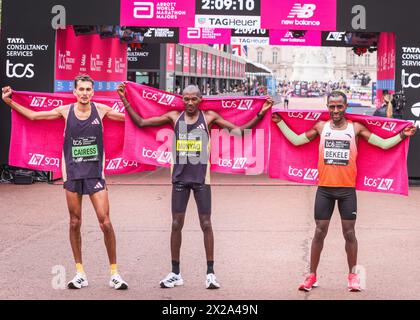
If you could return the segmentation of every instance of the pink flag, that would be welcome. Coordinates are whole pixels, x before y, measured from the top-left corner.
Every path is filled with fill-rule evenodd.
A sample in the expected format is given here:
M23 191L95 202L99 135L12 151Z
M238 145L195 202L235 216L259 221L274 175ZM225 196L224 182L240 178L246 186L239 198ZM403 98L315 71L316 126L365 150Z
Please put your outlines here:
M9 164L13 166L43 171L54 171L55 177L59 177L61 173L63 137L65 121L61 119L54 120L32 121L28 119L16 112L12 113L12 123L11 142L9 156ZM105 174L112 174L131 173L154 170L155 167L142 164L124 159L122 155L124 139L124 123L110 120L104 118L104 144L106 161L105 164ZM14 101L34 111L46 111L51 110L57 107L75 102L75 97L70 94L55 94L28 92L21 92L13 91L13 97ZM102 103L111 107L120 112L124 112L124 107L122 103L119 99L111 99L107 97L94 97L94 102Z
M410 139L406 139L396 146L388 150L383 150L368 143L361 137L358 141L358 153L357 164L358 172L356 184L356 189L365 191L389 193L408 195L407 154ZM302 183L316 185L318 181L318 172L317 168L319 152L319 137L310 143L296 147L287 140L273 121L271 127L271 139L269 173L270 177ZM364 125L372 132L383 138L388 138L397 134L411 123L407 121L362 115L347 114L346 118ZM300 134L312 128L317 121L330 119L326 111L277 111L289 127L296 133Z
M211 154L210 158L211 170L225 173L258 174L265 172L268 164L268 157L269 135L268 128L271 116L267 115L250 132L242 137L233 137L226 131L214 126L210 129L211 133ZM142 163L160 166L170 166L172 157L173 127L169 125L158 127L137 128L126 114L126 124L124 158L135 160ZM147 118L161 115L172 110L184 111L184 105L181 96L167 93L147 86L126 82L127 98L131 105L142 117ZM217 112L224 118L238 125L243 125L252 119L260 110L266 99L265 97L219 97L217 98L204 98L200 106L200 110L212 110Z

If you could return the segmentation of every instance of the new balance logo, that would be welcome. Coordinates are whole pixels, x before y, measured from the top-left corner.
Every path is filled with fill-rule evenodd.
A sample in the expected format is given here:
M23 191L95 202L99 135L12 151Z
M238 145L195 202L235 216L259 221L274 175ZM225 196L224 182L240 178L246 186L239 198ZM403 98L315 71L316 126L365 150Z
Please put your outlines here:
M92 125L99 125L100 124L100 120L99 122L98 118L94 118L96 119L92 122Z
M95 190L103 188L103 186L99 181L94 188Z
M316 10L316 5L314 4L305 4L295 3L288 16L286 17L291 18L297 18L304 19L311 18L314 14L315 8Z

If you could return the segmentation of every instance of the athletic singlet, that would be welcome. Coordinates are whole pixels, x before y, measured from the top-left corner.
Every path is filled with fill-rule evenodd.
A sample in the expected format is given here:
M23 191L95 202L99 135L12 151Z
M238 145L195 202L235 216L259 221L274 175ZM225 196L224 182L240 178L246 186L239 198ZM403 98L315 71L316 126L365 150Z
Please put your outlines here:
M320 139L318 168L319 174L319 186L334 187L355 187L356 183L357 168L356 164L357 152L357 146L355 137L354 124L350 121L347 122L347 128L344 130L335 130L331 128L331 123L329 120L324 126Z
M210 184L210 176L209 171L210 167L208 162L209 160L210 136L206 120L202 111L200 111L197 122L193 124L186 124L185 119L185 112L182 112L175 124L174 136L173 159L174 161L172 169L172 183L187 183Z
M96 178L104 178L103 168L104 166L103 127L101 119L94 103L91 103L91 113L88 119L84 120L78 119L75 114L74 104L71 105L68 114L64 136L63 157L63 181Z

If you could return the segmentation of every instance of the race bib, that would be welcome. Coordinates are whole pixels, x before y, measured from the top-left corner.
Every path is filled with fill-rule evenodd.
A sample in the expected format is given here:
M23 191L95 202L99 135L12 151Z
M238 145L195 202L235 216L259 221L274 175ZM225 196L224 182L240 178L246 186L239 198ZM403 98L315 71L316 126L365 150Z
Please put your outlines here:
M325 140L324 151L324 164L329 165L337 165L346 166L349 164L350 156L350 141L340 140Z
M75 163L86 162L99 161L99 155L97 141L96 137L91 137L87 138L82 138L72 139L72 158Z

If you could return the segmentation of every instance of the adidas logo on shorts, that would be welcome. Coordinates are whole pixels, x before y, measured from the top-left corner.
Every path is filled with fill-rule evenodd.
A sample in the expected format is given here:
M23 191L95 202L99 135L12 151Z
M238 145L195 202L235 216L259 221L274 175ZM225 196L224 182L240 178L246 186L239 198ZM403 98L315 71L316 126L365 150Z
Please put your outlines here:
M103 188L103 186L99 181L94 188L94 189L98 189Z

